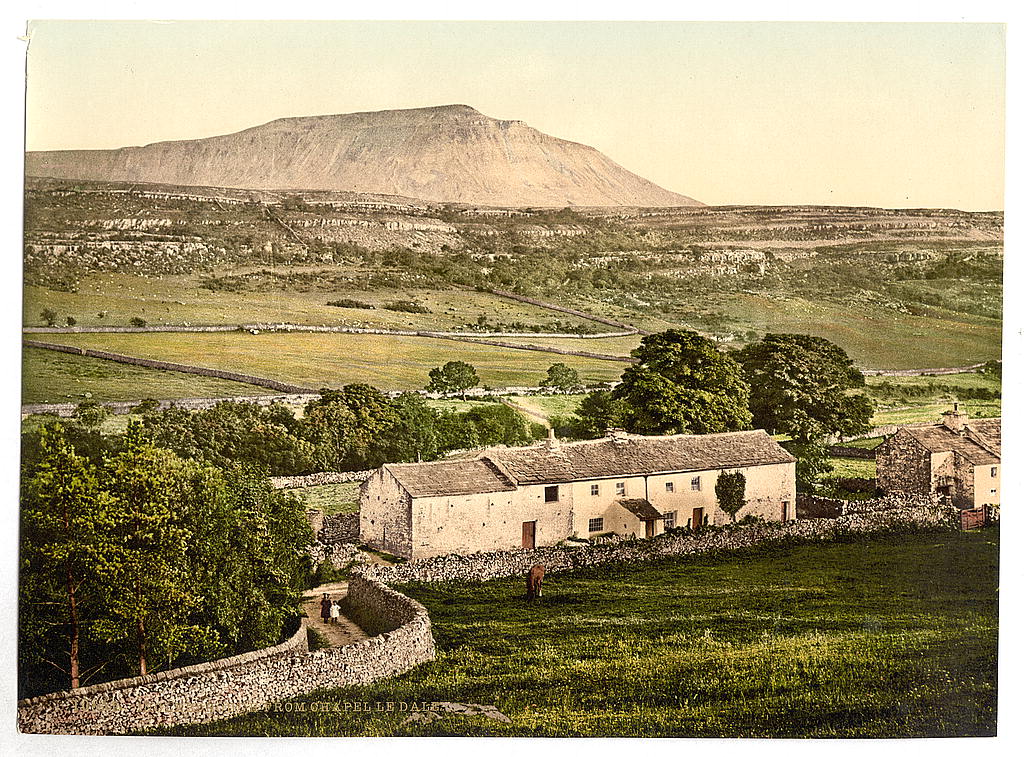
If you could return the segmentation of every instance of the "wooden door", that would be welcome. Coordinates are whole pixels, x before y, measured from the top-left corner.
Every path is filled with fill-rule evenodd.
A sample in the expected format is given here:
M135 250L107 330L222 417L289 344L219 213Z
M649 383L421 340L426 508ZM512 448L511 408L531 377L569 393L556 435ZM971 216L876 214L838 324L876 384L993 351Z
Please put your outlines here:
M522 522L522 547L525 549L535 549L535 541L536 521Z
M645 523L645 533L647 538L652 538L655 534L655 520L646 520Z
M703 524L704 512L702 506L697 508L693 508L692 513L692 519L691 521L693 530L699 530Z
M781 520L784 522L789 520L789 507L790 503L787 501L783 501L781 504Z

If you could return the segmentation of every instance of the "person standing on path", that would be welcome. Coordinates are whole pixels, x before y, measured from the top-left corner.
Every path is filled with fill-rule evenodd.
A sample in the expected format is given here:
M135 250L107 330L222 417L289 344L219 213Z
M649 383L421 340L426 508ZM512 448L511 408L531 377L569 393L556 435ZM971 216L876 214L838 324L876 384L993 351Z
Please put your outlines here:
M330 620L331 624L338 624L338 620L340 616L340 602L336 601L332 601L330 609Z
M320 615L324 624L330 623L331 615L331 610L333 603L327 593L324 593L320 603L321 609Z

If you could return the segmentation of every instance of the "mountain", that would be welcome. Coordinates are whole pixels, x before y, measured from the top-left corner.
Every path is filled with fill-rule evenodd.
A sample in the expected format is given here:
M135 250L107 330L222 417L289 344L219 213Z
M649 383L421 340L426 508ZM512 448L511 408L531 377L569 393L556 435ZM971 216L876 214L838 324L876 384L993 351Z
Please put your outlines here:
M664 189L620 166L594 148L549 136L521 122L490 118L463 104L438 107L280 119L232 134L201 139L165 142L108 150L39 151L26 153L26 175L33 177L285 190L335 190L404 195L430 201L505 206L694 206L702 203Z

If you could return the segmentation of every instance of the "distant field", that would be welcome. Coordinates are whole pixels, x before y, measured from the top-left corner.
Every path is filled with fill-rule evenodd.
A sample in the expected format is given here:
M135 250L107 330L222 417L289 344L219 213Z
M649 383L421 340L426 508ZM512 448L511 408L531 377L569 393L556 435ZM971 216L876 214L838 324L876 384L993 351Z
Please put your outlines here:
M996 727L998 614L998 529L903 535L843 543L770 548L742 555L701 555L644 564L548 575L542 600L527 606L519 577L476 583L417 584L402 589L427 607L438 647L438 658L398 677L369 685L318 691L295 700L307 711L263 711L225 721L172 729L175 734L218 736L384 736L417 735L879 738L995 735ZM407 723L407 712L346 712L344 702L446 701L493 705L511 722L451 715L426 723Z
M584 381L597 382L617 379L625 367L624 363L509 349L441 339L354 334L265 333L258 335L234 332L191 334L165 333L129 334L66 334L46 335L49 341L111 351L136 356L235 371L315 388L365 382L384 390L421 389L427 384L429 370L450 360L467 361L476 367L484 386L537 386L552 363L562 362L578 370Z
M723 297L717 306L741 326L762 333L807 333L827 338L844 348L858 365L865 368L904 368L957 367L999 358L1001 354L1001 323L995 319L958 313L945 315L915 316L864 303L845 306L824 299L812 301L799 298L737 293Z
M61 353L35 348L24 348L22 362L22 402L26 404L39 403L77 403L89 398L100 402L140 400L145 398L166 399L189 397L223 397L257 395L271 393L267 388L209 377L125 365L88 357Z
M359 482L346 482L348 483L329 484L286 490L302 500L308 509L317 509L327 514L358 512L359 508L358 499Z
M566 416L575 413L580 403L586 395L527 395L525 396L513 396L506 398L512 403L524 409L548 418L555 416Z
M938 422L942 413L952 409L950 402L928 402L918 405L880 410L876 412L872 422L876 425L899 424L923 422L929 421ZM960 409L966 411L971 418L977 418L996 417L1001 415L1001 403L997 401L970 401L960 402Z
M403 329L454 330L476 322L483 315L492 323L538 325L552 328L556 322L601 331L611 331L615 329L562 313L476 291L460 289L333 289L325 291L284 291L228 292L199 288L200 276L137 277L124 274L93 274L81 282L77 292L62 292L26 285L23 309L24 326L44 326L40 313L48 307L56 312L61 326L69 315L81 326L127 326L132 317L141 317L151 325L233 324L259 322L286 322L307 325L339 325ZM430 314L389 311L382 306L393 301L413 301L431 310ZM375 309L343 308L326 305L328 301L351 299L374 305ZM289 274L303 269L287 268Z
M829 460L833 467L832 473L826 478L844 478L853 477L874 478L876 475L876 465L874 459L861 459L833 457Z

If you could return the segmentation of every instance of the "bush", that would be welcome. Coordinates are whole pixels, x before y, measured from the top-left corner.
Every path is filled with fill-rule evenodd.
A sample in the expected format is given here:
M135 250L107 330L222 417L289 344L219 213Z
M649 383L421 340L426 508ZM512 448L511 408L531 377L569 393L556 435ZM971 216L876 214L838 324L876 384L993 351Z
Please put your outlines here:
M374 305L354 299L345 298L327 302L326 305L335 307L357 309L375 309Z
M129 322L132 327L142 328L147 326L147 321L140 317L136 316L131 318Z

